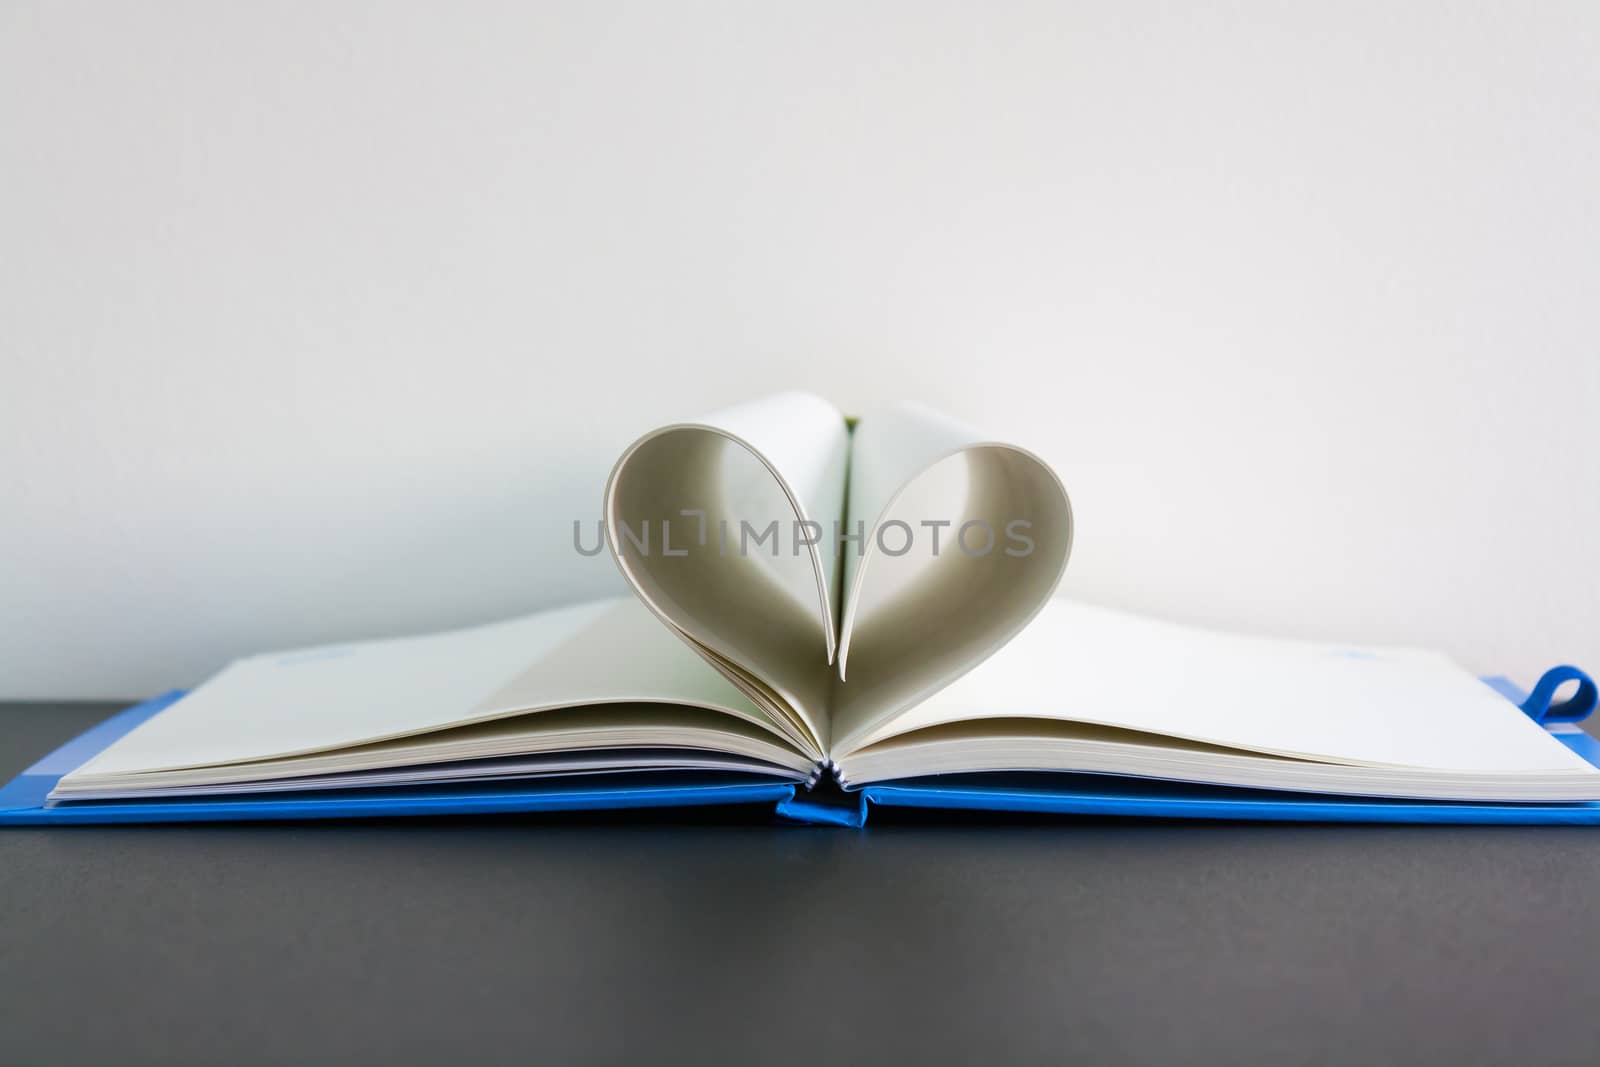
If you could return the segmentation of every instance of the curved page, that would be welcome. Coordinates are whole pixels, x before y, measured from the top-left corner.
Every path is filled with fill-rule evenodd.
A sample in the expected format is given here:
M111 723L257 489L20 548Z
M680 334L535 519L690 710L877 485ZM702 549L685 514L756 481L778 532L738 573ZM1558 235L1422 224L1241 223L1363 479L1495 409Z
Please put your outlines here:
M990 439L943 416L910 404L865 415L857 426L852 448L848 527L855 540L845 549L846 592L837 682L831 700L835 747L846 746L966 673L1000 648L1028 623L1056 588L1070 553L1073 524L1068 496L1050 466L1026 450Z
M1107 726L1282 757L1376 768L1408 768L1492 773L1598 772L1502 697L1442 655L1422 650L1341 645L1229 634L1169 623L1066 600L1054 600L1015 641L962 679L834 755L848 769L852 754L889 739L945 724L996 719L1050 719Z
M571 606L500 623L434 635L323 647L250 657L237 662L67 776L67 780L150 771L214 766L334 751L542 710L623 702L673 704L710 709L761 727L766 734L788 737L764 711L684 647L631 597Z
M615 561L642 601L676 633L774 716L791 724L820 759L828 742L827 701L835 642L835 527L842 510L850 436L843 416L832 406L809 394L789 393L657 430L636 441L617 462L605 493L606 533Z

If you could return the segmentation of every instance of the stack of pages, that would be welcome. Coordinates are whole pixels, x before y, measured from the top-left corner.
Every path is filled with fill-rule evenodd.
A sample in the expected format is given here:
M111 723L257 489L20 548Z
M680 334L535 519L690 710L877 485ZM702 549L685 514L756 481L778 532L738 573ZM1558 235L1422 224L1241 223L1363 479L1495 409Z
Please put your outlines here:
M133 708L66 746L0 792L0 823L90 822L543 810L699 803L769 803L791 818L859 824L869 803L1065 812L1404 821L1600 822L1600 752L1573 723L1595 705L1594 684L1572 667L1554 670L1522 706L1434 652L1236 636L1150 620L1057 596L1072 542L1072 510L1058 477L1036 456L915 406L895 407L852 422L815 396L786 394L648 433L622 454L603 492L602 521L578 524L573 552L595 551L603 539L635 596L574 605L458 632L260 655L236 662L196 689ZM1552 701L1562 682L1576 695Z

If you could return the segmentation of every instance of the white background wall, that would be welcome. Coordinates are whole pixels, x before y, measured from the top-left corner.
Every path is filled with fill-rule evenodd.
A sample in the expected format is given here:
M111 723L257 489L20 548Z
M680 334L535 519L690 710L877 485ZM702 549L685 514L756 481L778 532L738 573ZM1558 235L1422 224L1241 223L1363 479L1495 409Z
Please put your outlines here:
M0 697L137 696L201 678L247 651L483 621L619 587L604 556L545 573L527 566L530 545L569 542L572 517L594 515L610 458L639 430L776 388L807 387L851 410L913 396L1038 449L1059 468L1075 500L1080 534L1064 590L1103 603L1246 630L1441 647L1475 670L1530 676L1560 660L1600 670L1600 447L1600 4L1249 5L1007 4L55 4L6 1L0 27Z

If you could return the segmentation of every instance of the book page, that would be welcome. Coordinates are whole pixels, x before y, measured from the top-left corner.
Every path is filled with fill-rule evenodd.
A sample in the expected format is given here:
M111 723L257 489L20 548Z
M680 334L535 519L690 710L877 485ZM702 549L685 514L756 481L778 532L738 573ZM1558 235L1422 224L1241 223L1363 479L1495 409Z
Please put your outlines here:
M758 453L794 498L796 514L768 515L762 504L766 496L739 477L736 470L725 467L721 476L729 491L730 511L759 517L809 520L818 523L822 530L816 546L799 545L787 530L778 556L809 558L808 548L815 547L821 574L821 616L831 625L838 612L833 598L837 584L838 554L834 549L833 526L842 518L850 456L850 433L844 415L832 404L812 394L789 391L717 411L696 421L737 438ZM786 580L804 572L802 568L785 567L772 569ZM796 592L812 592L805 581L794 582ZM826 653L831 661L833 651L831 644ZM740 508L741 501L753 506Z
M837 567L834 532L843 508L850 435L843 416L832 406L809 394L789 393L654 431L635 442L617 463L605 493L608 543L626 579L649 608L743 687L769 702L772 713L790 718L820 756L828 738L827 697L836 638L833 613Z
M254 656L237 661L159 715L147 721L68 776L98 775L235 763L326 751L424 733L536 710L620 702L654 702L711 708L781 733L764 712L660 624L644 607L630 597L560 608L494 624L440 634L321 647Z
M454 764L561 754L637 751L656 748L761 760L772 770L804 779L816 765L771 733L714 711L677 704L645 703L607 703L521 714L377 742L300 755L189 768L122 773L78 772L59 783L50 795L57 799L81 799L126 790L169 790L243 783L277 783L305 777L403 769L425 776L429 768L444 769Z
M859 525L863 538L868 538L894 498L917 476L945 458L987 439L978 431L946 415L914 403L900 403L869 412L859 419L852 438L847 508L848 526L853 533ZM865 554L852 548L842 559L844 588L848 594L853 588ZM916 519L950 518L928 514ZM945 533L946 542L953 535Z
M937 691L1003 646L1048 599L1064 569L1072 541L1072 515L1066 492L1050 466L1023 448L991 440L945 416L906 403L862 416L852 444L848 526L855 540L845 551L846 596L838 677L831 698L835 745L848 747L855 738Z
M1119 727L1270 754L1359 765L1495 772L1597 771L1549 735L1504 698L1440 654L1421 650L1370 647L1242 636L1164 622L1057 598L1009 645L948 688L858 740L851 749L929 726L995 717L1057 719Z

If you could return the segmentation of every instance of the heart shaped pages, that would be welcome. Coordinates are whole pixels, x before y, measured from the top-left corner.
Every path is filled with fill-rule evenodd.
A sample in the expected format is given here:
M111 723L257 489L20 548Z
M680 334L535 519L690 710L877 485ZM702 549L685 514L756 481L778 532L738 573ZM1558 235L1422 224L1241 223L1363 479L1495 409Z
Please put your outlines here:
M933 412L909 404L870 414L852 425L833 407L815 396L791 392L651 432L628 447L613 469L603 498L607 542L625 578L654 615L773 717L796 744L820 760L847 754L861 739L965 674L1010 641L1044 605L1062 577L1072 542L1072 515L1067 494L1049 465L1022 448L993 441Z

